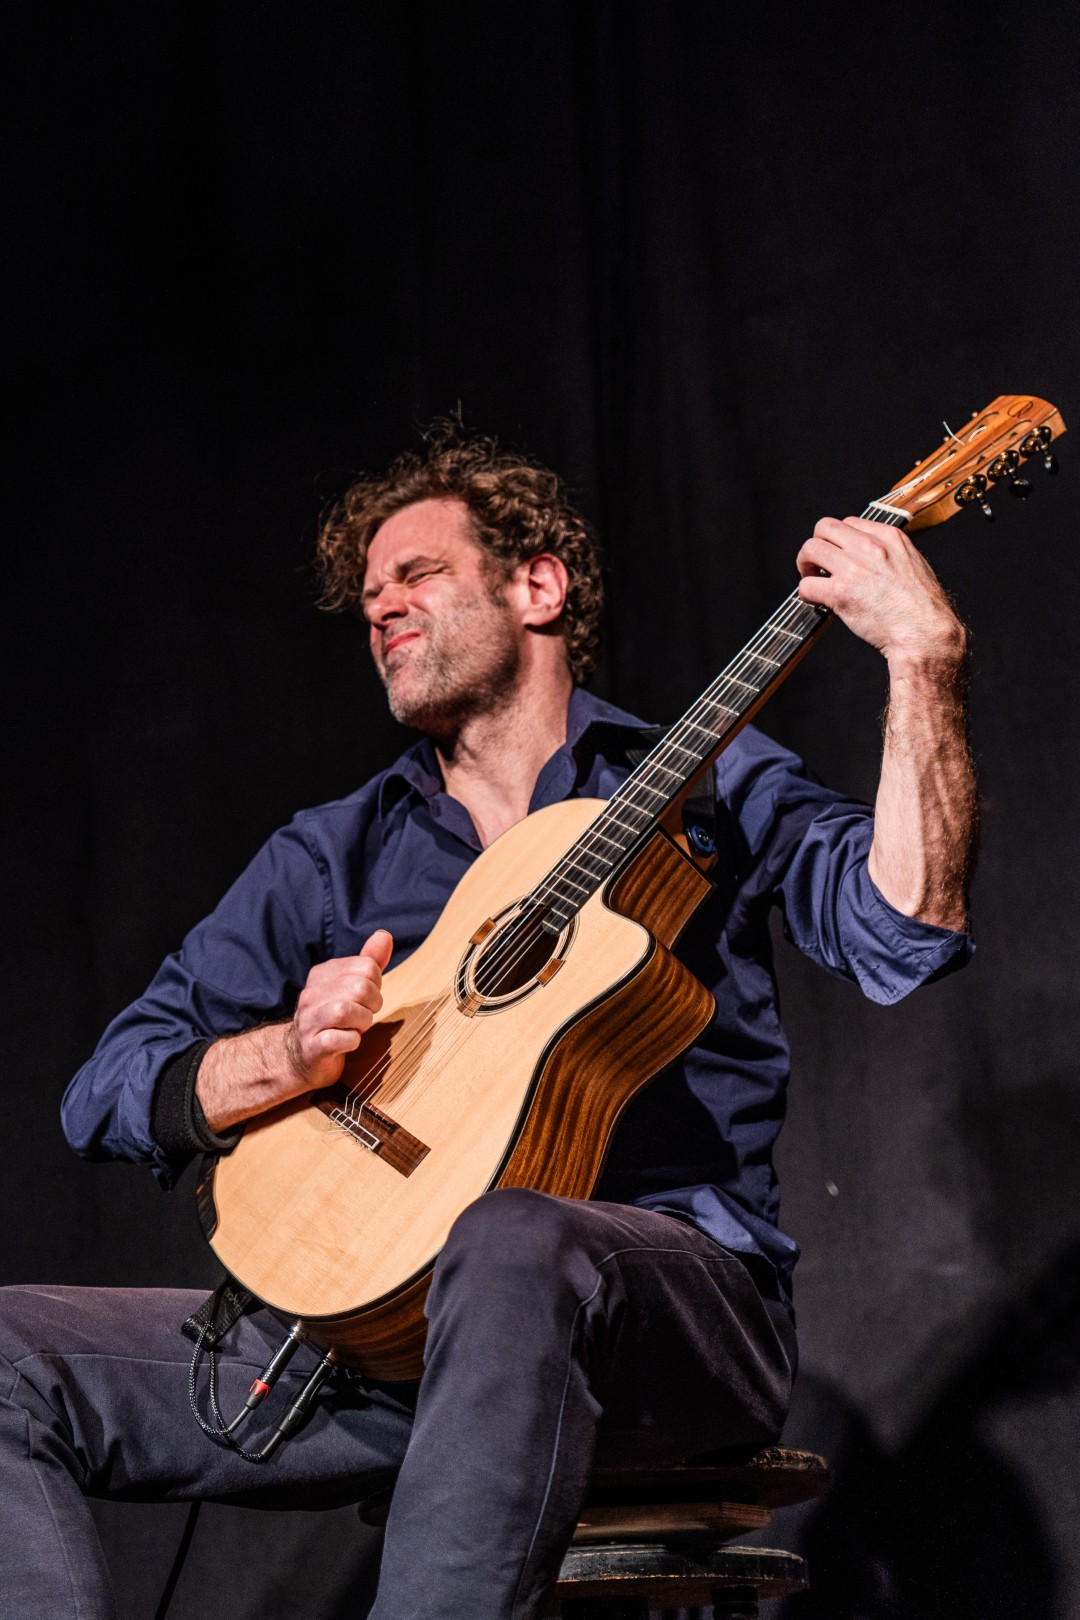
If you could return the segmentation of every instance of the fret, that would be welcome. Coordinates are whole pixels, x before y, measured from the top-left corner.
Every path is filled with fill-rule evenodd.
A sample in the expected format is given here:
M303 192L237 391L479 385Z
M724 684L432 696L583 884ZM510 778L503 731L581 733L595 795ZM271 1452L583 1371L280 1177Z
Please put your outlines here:
M610 859L598 852L592 851L583 845L575 854L572 869L578 869L586 876L590 878L602 878L610 868Z
M611 837L600 829L601 816L592 826L587 835L592 840L598 840L621 852L624 847L620 841Z
M699 762L702 756L697 752L685 747L671 739L665 739L663 746L666 749L673 750L686 758L695 762Z
M740 717L738 710L715 699L704 699L700 702L708 702L710 707L714 712L718 723L721 716L725 716L729 724Z
M682 782L683 778L683 773L665 764L660 759L650 759L644 763L642 768L650 772L660 772L674 781Z
M759 666L768 666L772 671L781 666L775 660L756 649L745 657L744 663L748 668L748 672L757 679L759 675ZM771 675L765 673L764 669L760 669L760 685L766 680L771 679Z
M577 843L532 892L544 908L542 927L557 936L642 837L657 826L661 813L719 748L727 734L768 687L774 685L827 614L825 610L802 602L796 591L635 768Z
M717 733L693 720L685 719L679 723L680 729L684 727L689 728L699 733L706 743L706 752L711 749L718 739Z
M619 791L620 802L634 809L644 809L644 806L634 804L633 799L634 794L646 793L660 804L666 804L668 796L663 790L655 786L643 777L638 778L636 773L630 777ZM639 770L645 769L643 765Z
M564 872L551 874L544 882L551 885L555 892L559 894L559 898L565 899L572 898L559 893L560 885L565 884L578 891L578 893L587 897L593 891L588 887L576 882Z
M608 807L598 819L598 823L612 821L617 825L631 832L636 838L650 819L649 813L629 803L623 794L626 783L617 794L609 803ZM638 819L634 822L623 821L615 812L614 807L617 803L635 813ZM627 782L633 782L630 777Z

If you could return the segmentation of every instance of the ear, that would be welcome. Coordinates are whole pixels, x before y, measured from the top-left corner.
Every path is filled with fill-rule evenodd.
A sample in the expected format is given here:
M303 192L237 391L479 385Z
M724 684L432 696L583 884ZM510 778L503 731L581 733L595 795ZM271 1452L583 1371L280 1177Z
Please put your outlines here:
M564 609L569 582L568 571L559 557L548 553L541 553L520 564L515 572L515 583L519 596L523 624L539 628L552 624L560 617Z

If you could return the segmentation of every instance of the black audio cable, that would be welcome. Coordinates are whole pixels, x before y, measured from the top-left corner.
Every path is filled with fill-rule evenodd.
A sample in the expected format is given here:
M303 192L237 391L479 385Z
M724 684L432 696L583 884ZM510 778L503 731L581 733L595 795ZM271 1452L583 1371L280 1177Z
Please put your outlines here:
M199 1332L189 1371L189 1400L193 1414L201 1429L212 1439L225 1442L242 1457L253 1463L265 1463L282 1444L300 1430L308 1419L316 1396L335 1366L334 1352L330 1351L323 1357L260 1451L244 1449L234 1438L234 1432L269 1394L304 1339L302 1325L296 1322L258 1377L253 1381L244 1405L230 1423L225 1422L217 1396L216 1377L216 1340L212 1315ZM191 1503L179 1545L155 1614L155 1620L165 1620L190 1547L201 1506L200 1499ZM209 1397L214 1424L208 1423L199 1412L197 1402L197 1373L204 1350L210 1360Z

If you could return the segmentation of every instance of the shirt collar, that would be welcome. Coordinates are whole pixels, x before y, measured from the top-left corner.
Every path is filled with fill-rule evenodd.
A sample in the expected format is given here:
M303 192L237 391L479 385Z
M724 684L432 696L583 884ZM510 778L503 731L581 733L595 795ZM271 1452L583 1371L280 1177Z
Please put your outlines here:
M580 687L574 687L568 704L566 751L573 755L578 775L584 774L588 763L600 753L610 758L613 753L621 755L638 740L644 722ZM385 814L395 801L412 789L430 804L444 790L434 746L425 736L404 752L385 772L379 791L380 815Z

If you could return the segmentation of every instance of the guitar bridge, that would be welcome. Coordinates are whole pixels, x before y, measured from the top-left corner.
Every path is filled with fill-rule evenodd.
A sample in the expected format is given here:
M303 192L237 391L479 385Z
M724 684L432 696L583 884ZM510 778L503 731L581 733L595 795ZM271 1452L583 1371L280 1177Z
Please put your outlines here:
M379 1148L380 1144L379 1138L340 1108L335 1108L330 1112L329 1117L331 1121L349 1134L361 1145L374 1152Z
M355 1113L346 1107L320 1104L330 1121L374 1155L384 1160L404 1176L410 1176L430 1151L429 1147L410 1133L400 1124L374 1107L370 1102L357 1103Z

